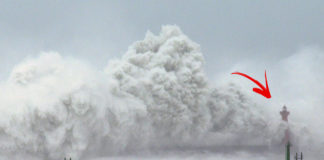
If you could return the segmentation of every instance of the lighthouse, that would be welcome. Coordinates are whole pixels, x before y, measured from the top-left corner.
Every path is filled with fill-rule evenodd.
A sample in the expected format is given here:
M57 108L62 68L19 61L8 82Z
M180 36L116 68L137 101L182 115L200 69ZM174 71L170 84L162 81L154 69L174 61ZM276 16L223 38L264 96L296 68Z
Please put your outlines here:
M289 129L288 127L285 131L285 136L283 140L283 142L286 146L286 160L290 160L290 148L291 146L289 138ZM288 123L288 119L289 111L288 111L286 106L283 106L283 108L281 112L280 113L281 116L283 121L287 123Z
M287 107L285 106L283 106L283 108L281 112L280 113L282 117L282 120L288 122L288 118L289 112L287 111Z
M288 116L290 112L288 111L286 106L283 106L282 111L280 113L281 116L283 121L287 123L288 123ZM283 140L284 145L285 144L288 144L289 142L289 129L288 127L285 131L285 136Z

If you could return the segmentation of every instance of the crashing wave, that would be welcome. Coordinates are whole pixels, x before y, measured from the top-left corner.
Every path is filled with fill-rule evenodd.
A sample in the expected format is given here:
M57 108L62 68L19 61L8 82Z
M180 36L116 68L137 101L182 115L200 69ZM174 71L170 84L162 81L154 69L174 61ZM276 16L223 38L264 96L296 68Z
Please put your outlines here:
M0 147L2 159L18 159L22 157L34 159L59 159L68 155L78 159L95 156L117 154L133 150L143 150L154 147L162 147L196 145L216 145L257 143L264 144L279 141L273 138L275 134L283 134L285 129L279 123L269 124L269 118L260 110L252 110L258 107L246 96L234 87L230 85L223 88L214 88L209 86L208 81L203 69L204 61L199 45L192 41L176 26L163 26L160 35L155 35L148 31L144 40L136 42L130 46L127 52L121 59L111 60L104 71L98 71L78 60L61 57L58 53L45 53L37 58L27 60L15 67L8 81L0 86L1 117L0 122Z

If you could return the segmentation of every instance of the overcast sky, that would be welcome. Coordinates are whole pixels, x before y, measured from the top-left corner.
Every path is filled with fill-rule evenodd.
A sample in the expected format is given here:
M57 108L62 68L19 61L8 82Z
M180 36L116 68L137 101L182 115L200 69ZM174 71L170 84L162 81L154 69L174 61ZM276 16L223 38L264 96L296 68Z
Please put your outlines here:
M134 41L143 39L147 29L158 35L161 25L170 24L176 24L193 40L200 44L206 60L206 71L210 75L222 70L228 69L237 63L248 59L261 60L260 64L267 65L293 54L305 46L316 46L322 48L324 44L324 1L278 0L267 1L257 0L231 1L233 0L213 1L184 0L136 1L95 1L71 0L67 1L53 0L48 1L32 0L20 1L0 0L0 79L6 79L11 69L25 58L29 56L37 56L43 51L56 51L63 55L77 58L89 62L99 69L103 68L111 58L120 57Z

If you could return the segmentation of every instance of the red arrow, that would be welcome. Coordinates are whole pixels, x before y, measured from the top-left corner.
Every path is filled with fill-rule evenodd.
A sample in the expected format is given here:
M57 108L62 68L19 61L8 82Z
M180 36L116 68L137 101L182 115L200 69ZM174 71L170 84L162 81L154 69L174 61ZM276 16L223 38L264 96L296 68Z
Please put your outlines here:
M234 74L235 74L243 76L249 79L258 85L261 88L253 88L253 91L264 96L265 97L269 99L270 98L271 98L270 90L269 89L267 80L266 71L265 72L265 76L266 88L258 81L247 75L243 73L237 72L231 73Z

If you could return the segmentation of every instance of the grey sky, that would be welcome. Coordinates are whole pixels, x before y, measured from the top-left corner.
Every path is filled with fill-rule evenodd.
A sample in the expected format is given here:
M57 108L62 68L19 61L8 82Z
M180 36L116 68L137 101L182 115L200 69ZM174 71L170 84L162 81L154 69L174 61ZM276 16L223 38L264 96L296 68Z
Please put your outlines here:
M125 52L130 44L143 38L147 30L158 33L162 24L176 24L193 40L200 44L207 62L206 68L209 75L221 70L227 69L240 61L252 58L263 60L259 63L266 65L288 56L305 46L313 46L323 47L324 43L324 1L278 0L269 1L257 0L234 1L230 0L216 1L179 1L172 0L148 1L77 1L73 0L67 1L54 0L50 1L31 0L21 1L0 0L0 79L6 78L13 66L28 56L36 56L42 51L56 51L65 56L71 56L88 62L99 68L103 68L111 57L119 57Z

